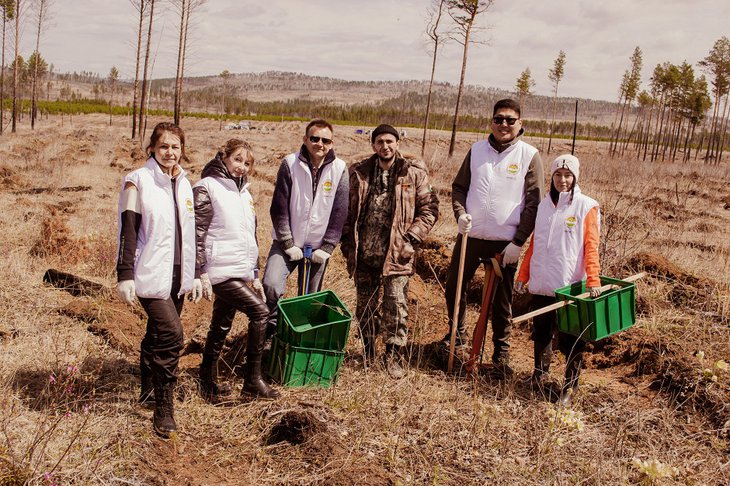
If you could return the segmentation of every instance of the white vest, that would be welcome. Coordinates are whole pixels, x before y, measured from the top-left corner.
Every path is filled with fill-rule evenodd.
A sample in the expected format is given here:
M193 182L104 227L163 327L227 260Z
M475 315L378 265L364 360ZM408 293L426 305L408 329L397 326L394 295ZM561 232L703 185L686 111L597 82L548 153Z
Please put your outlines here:
M570 200L570 193L560 193L558 204L554 205L549 194L543 199L538 208L532 243L533 253L530 262L529 289L532 294L554 296L554 290L575 282L583 280L586 276L584 259L585 217L591 209L598 206L597 202L591 198L582 194L576 184L572 204ZM598 222L600 231L600 212Z
M290 223L294 245L301 248L309 244L315 250L321 247L323 239L329 224L330 215L334 205L335 196L341 178L347 167L345 162L338 158L320 168L320 172L315 198L312 187L312 175L306 162L299 157L299 152L287 156L284 160L289 166L292 183L289 204ZM276 239L276 233L272 230L273 239Z
M248 281L254 280L254 271L258 258L258 249L255 236L256 228L256 219L253 199L248 189L248 183L240 192L233 180L210 176L202 179L193 187L201 186L206 188L212 205L213 215L206 238L205 247L207 264L203 271L207 273L212 284L216 284L234 278L238 278Z
M178 205L178 217L180 222L182 238L181 265L181 287L178 295L183 295L192 289L195 267L195 221L192 189L183 169L178 166L179 173L176 179L176 194L173 195L171 178L163 173L154 158L149 158L144 166L126 175L122 183L122 192L128 181L135 185L138 191L142 218L137 237L134 270L135 293L140 297L165 299L169 297L172 289L172 278L176 238L176 221L174 210L176 197ZM121 192L119 214L121 219Z
M466 201L466 212L472 216L472 227L468 236L486 240L511 241L516 232L524 205L524 191L525 177L537 149L520 140L499 154L486 139L472 144L470 161L471 179Z

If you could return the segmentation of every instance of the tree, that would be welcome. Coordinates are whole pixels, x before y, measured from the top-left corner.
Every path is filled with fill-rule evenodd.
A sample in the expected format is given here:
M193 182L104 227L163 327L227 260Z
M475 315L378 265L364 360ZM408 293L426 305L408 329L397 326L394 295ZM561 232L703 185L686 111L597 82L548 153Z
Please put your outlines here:
M15 19L15 35L13 73L13 92L12 109L11 132L15 133L17 128L18 108L18 85L20 73L18 69L19 48L20 38L20 29L21 7L22 3L21 0L16 0Z
M458 123L459 109L464 83L468 57L468 49L476 18L480 14L487 11L492 4L494 0L448 0L448 13L455 22L457 30L455 40L463 46L463 51L462 64L460 78L455 106L451 137L449 146L448 157L452 158L455 146L456 132Z
M152 30L154 15L154 10L155 0L148 0L150 8L149 13L147 39L146 44L142 83L140 100L138 126L138 135L142 144L144 136L143 120L145 122L146 115L145 104L147 97L148 77L147 79L150 54Z
M532 77L529 67L521 73L516 82L516 90L518 94L520 104L523 105L524 103L532 93L532 89L536 83ZM522 108L524 109L524 105Z
M630 59L631 64L631 68L625 72L622 81L620 88L619 104L621 105L620 112L620 116L614 139L610 151L611 155L614 156L617 150L619 140L625 112L625 109L630 106L635 99L639 91L641 79L641 72L643 65L643 55L641 50L637 45Z
M6 29L8 21L13 19L14 15L14 0L0 0L0 9L2 9L2 48L0 70L0 136L4 130L4 104L5 94L4 90L5 84L5 54L6 50L5 46L6 40Z
M227 114L226 103L226 98L228 93L229 87L228 83L232 75L228 70L223 70L219 75L223 82L221 101L221 106L220 111L221 115L219 119L219 130L223 129L222 128L222 123L224 114Z
M119 77L119 72L114 65L110 70L110 71L107 77L107 82L109 90L109 125L112 126L112 111L113 103Z
M186 58L188 39L190 28L190 19L191 15L196 9L204 4L206 0L174 0L174 3L179 3L181 19L178 52L178 57L175 88L174 93L174 123L179 124L181 108L182 91Z
M438 49L442 41L439 28L446 0L433 0L428 12L428 20L426 28L426 34L433 44L432 61L431 77L430 77L424 123L421 152L421 156L424 156L430 113L433 83L435 72Z
M35 0L36 14L36 46L34 52L29 60L33 59L34 54L38 60L42 60L39 53L41 35L43 31L43 26L47 22L49 14L49 9L53 0ZM37 90L39 83L39 78L46 73L37 71L41 64L37 62L31 65L31 95L32 99L31 106L31 129L34 129L37 112Z
M705 158L706 162L714 159L719 162L723 146L720 143L721 124L720 113L721 115L720 107L722 99L730 91L730 40L725 35L715 42L708 56L698 63L703 70L711 77L711 83L713 87L713 93L714 99L712 120L710 130L709 141ZM717 145L718 150L715 156L713 149Z
M549 70L548 77L553 86L553 104L552 117L550 127L549 141L548 145L547 154L550 153L555 120L557 102L558 86L564 75L564 71L566 60L566 56L562 49L554 62L553 68Z
M141 55L142 37L144 19L147 2L144 0L130 0L134 8L138 11L139 15L138 35L136 55L135 80L133 86L132 120L132 139L136 138L137 134L137 113L139 84L139 72Z

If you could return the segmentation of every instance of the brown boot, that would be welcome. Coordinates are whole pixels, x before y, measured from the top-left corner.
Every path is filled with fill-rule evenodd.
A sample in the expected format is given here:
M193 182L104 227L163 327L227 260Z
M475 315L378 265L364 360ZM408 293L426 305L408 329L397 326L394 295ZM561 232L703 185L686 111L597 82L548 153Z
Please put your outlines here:
M204 355L199 371L201 395L206 400L212 403L218 403L225 400L232 392L230 385L218 382L217 377L217 359Z
M153 428L155 432L164 438L169 438L170 435L177 432L177 426L174 417L174 401L173 394L174 382L159 386L155 388L155 407L153 417Z

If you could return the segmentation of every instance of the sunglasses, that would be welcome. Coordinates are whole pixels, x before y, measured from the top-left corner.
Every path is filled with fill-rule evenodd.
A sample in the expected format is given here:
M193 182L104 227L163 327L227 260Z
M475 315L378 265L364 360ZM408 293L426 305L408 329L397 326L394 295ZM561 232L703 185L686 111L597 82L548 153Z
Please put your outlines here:
M494 116L492 120L494 124L498 125L502 125L505 120L509 126L512 126L520 119L518 118L499 116Z
M310 142L315 144L320 142L320 139L324 145L328 145L332 143L332 139L316 136L310 136L308 137L310 141Z

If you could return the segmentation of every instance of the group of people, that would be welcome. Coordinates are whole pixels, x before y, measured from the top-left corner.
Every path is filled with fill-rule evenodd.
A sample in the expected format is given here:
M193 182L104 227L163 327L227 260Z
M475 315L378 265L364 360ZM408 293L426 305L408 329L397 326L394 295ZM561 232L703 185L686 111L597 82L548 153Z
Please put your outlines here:
M405 376L409 277L414 274L417 251L439 217L439 201L429 182L428 170L423 162L400 153L400 132L388 124L379 125L371 133L373 156L349 166L333 151L333 126L324 119L313 119L306 127L300 150L285 157L278 171L270 209L273 239L261 279L254 204L249 188L255 162L251 146L239 138L230 139L203 169L200 181L191 186L181 165L186 161L184 132L176 124L159 123L151 134L146 165L124 176L119 201L118 295L131 306L137 297L149 318L140 353L141 403L154 403L153 428L165 438L175 431L173 390L184 336L180 319L185 293L196 303L205 298L213 301L212 317L200 367L200 391L207 400L217 402L229 396L232 388L217 380L217 363L236 313L243 312L249 319L242 397L278 398L279 394L262 376L262 357L276 330L278 302L285 293L287 279L306 255L310 259L309 290L320 291L327 264L338 243L347 262L347 270L356 287L356 314L366 366L377 363L377 337L384 340L383 367L392 378ZM537 306L554 299L553 289L582 279L587 270L591 294L598 295L598 204L578 190L579 160L567 154L552 162L550 193L543 201L543 168L537 149L524 142L520 106L509 98L494 105L490 137L473 145L453 181L452 203L459 230L454 255L466 244L462 289L456 289L460 265L456 256L450 264L444 297L451 317L457 292L463 292L482 259L502 254L503 274L493 306L494 366L503 374L509 374L509 344L512 292L530 290ZM532 381L541 387L549 368L555 316L548 315L534 321L535 365ZM578 380L583 342L560 334L560 349L570 356L563 402L568 405ZM468 344L463 298L456 324L449 322L459 346ZM516 264L531 233L533 237L518 275Z

